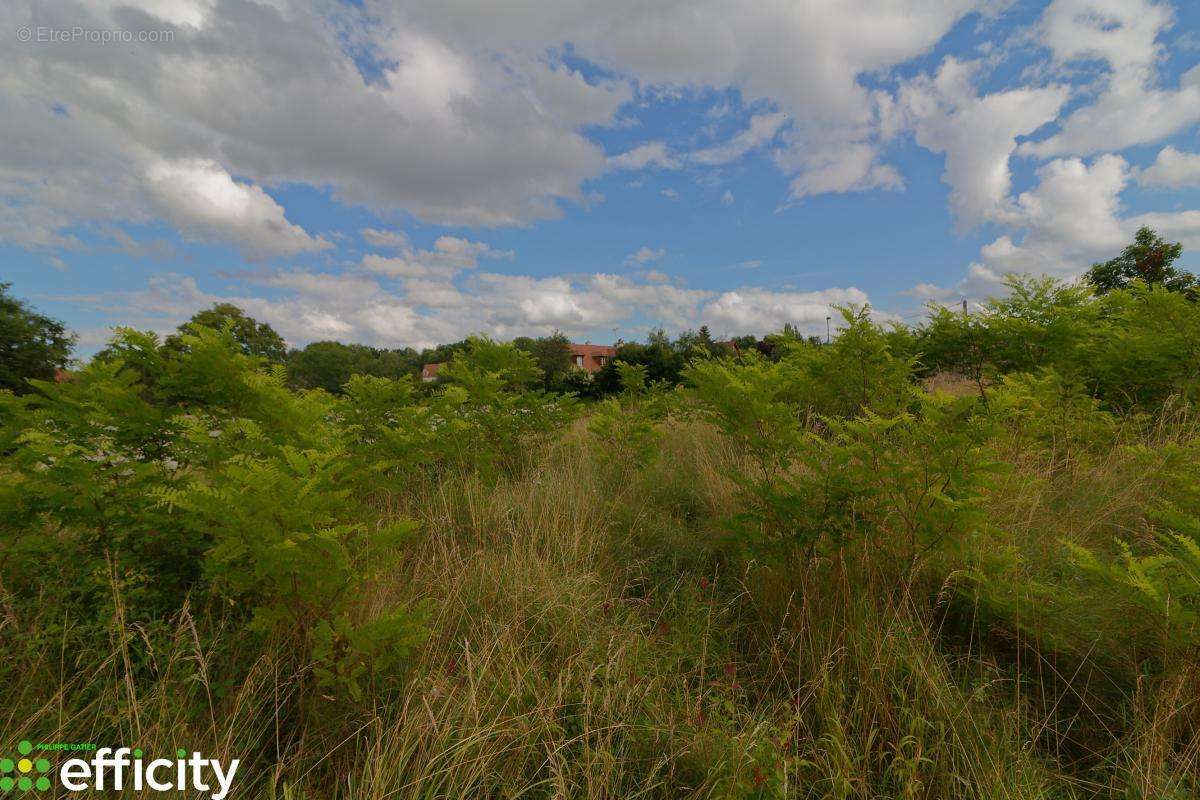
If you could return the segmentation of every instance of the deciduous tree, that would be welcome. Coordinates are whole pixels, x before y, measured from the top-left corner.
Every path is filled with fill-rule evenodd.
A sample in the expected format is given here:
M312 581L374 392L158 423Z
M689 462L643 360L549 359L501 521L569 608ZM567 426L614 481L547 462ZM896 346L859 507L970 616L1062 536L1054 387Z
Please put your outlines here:
M11 284L0 282L0 388L19 394L29 391L28 379L53 380L57 369L65 367L75 340L73 335L67 333L62 323L41 314L7 292Z

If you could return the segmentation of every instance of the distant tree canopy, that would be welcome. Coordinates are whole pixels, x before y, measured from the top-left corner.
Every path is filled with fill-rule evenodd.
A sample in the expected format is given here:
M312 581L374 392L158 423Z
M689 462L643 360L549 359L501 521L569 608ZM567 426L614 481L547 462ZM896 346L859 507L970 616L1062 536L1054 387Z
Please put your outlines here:
M67 333L62 323L41 314L7 292L12 284L0 283L0 388L19 394L29 391L28 379L52 380L58 368L65 367L75 340L73 335Z
M477 394L486 394L485 387L495 381L506 391L520 391L541 387L543 380L542 372L532 354L519 348L512 342L497 342L485 336L474 336L467 338L465 350L458 353L439 374L439 379L462 385Z
M357 374L396 379L411 375L419 368L419 355L412 349L394 350L380 349L358 344L345 344L333 341L313 342L302 349L292 351L286 360L289 379L292 384L301 388L321 388L335 394L340 394L350 377Z
M1090 268L1086 284L1030 275L1007 275L1005 293L980 304L976 312L933 305L927 319L916 325L872 326L861 307L843 309L837 336L817 335L789 321L778 332L717 340L706 325L671 336L660 327L650 331L644 342L618 342L615 357L595 373L573 367L570 340L560 332L538 337L518 337L507 343L476 336L418 351L321 340L284 354L284 341L274 330L230 304L218 304L195 315L160 347L153 336L137 347L113 345L97 354L98 361L118 358L152 384L154 359L184 355L186 334L202 328L225 329L246 354L285 364L290 385L342 394L353 375L395 379L416 376L425 364L444 364L436 382L415 384L418 393L438 392L446 383L468 386L477 392L494 383L507 391L545 390L594 399L623 392L623 372L635 368L648 384L680 385L687 367L705 361L743 357L747 361L803 363L825 376L820 381L854 402L862 383L842 386L841 353L857 364L867 355L883 362L881 351L922 378L941 372L956 373L975 382L981 394L1004 375L1051 367L1068 372L1113 342L1091 333L1099 324L1112 339L1116 319L1135 318L1144 311L1144 324L1159 324L1181 338L1194 337L1194 313L1200 299L1200 280L1175 266L1182 253L1182 244L1168 242L1150 228L1142 227L1118 256ZM6 295L7 285L0 286L0 387L23 391L27 377L53 377L54 367L65 364L71 344L61 324L37 314ZM1109 373L1090 376L1098 395L1129 382L1128 370L1140 369L1138 396L1111 399L1112 407L1150 405L1186 384L1171 357L1175 348L1154 341L1135 359L1112 358L1106 362Z
M548 390L563 389L564 379L572 372L570 341L563 333L557 331L550 336L534 338L528 337L518 337L512 341L516 348L532 355L542 373L543 388Z
M1137 231L1133 242L1124 249L1120 255L1105 262L1094 264L1087 274L1087 281L1101 294L1128 287L1131 281L1139 279L1149 285L1161 285L1169 291L1193 293L1197 288L1197 278L1190 273L1176 269L1173 264L1182 254L1182 243L1169 243L1149 227L1143 226Z
M646 380L650 383L660 382L679 383L680 374L687 362L687 353L691 350L695 334L688 333L682 334L675 347L665 332L660 329L650 332L646 344L625 343L618 346L615 358L595 374L595 383L599 393L612 394L623 390L618 362L646 367Z
M467 350L468 340L464 339L446 344L440 344L433 348L422 350L419 357L417 368L425 364L449 362L455 354Z
M176 349L181 346L182 335L197 326L219 330L227 325L231 326L233 336L246 354L262 357L273 363L281 363L287 358L287 349L285 341L269 324L259 322L246 314L241 308L229 303L219 303L210 308L198 312L178 328L178 332L167 337L164 344L168 349Z

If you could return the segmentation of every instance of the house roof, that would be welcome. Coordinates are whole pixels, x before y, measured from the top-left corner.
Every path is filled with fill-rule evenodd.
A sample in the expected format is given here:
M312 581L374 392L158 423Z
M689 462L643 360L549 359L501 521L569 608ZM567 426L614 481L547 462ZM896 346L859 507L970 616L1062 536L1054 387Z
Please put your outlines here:
M444 362L435 362L423 365L421 373L423 377L436 377L439 371L444 364Z
M572 355L597 356L605 356L612 357L616 355L616 348L613 346L586 344L579 344L571 343L570 347Z

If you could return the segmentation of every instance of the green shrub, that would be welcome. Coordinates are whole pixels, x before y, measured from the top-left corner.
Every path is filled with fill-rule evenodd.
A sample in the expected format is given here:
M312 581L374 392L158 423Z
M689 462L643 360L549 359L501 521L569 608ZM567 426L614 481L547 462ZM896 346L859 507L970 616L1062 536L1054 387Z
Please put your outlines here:
M754 548L799 548L811 554L825 547L839 547L852 538L870 536L874 545L912 563L932 549L957 542L979 525L978 500L983 478L992 467L980 450L993 428L986 417L978 412L976 399L925 395L907 387L908 364L894 360L867 329L854 343L827 356L803 355L800 369L787 357L774 364L753 357L739 362L697 362L686 373L704 415L744 449L748 466L733 469L731 477L741 486L745 509L734 522L743 540ZM881 394L849 402L863 413L856 417L814 415L794 398L813 397L811 365L820 358L823 369L839 365L857 352L866 360L855 385L879 387ZM875 404L887 407L911 405L914 409L883 415L870 409ZM855 325L868 327L864 319L847 317Z
M152 335L121 329L105 353L65 383L36 382L36 392L20 397L1 393L0 533L5 542L0 571L8 605L34 617L45 604L63 612L80 642L103 640L119 611L124 624L138 625L153 636L166 636L173 616L189 603L245 623L250 634L300 642L300 655L311 653L316 678L361 697L363 682L387 677L420 638L422 608L367 609L363 592L396 569L416 524L403 520L381 520L377 501L415 481L463 468L490 472L515 466L519 456L566 423L574 409L567 399L523 389L531 375L531 358L509 346L477 340L447 370L448 384L422 398L410 380L356 376L339 399L321 390L290 391L283 368L246 353L229 326L219 331L192 325L165 348ZM48 639L64 631L42 625L35 634Z
M1200 304L1181 293L1135 283L1130 289L1107 292L1099 302L1103 322L1088 339L1084 357L1087 378L1100 398L1114 408L1156 410L1175 397L1192 404L1200 395Z
M604 462L618 466L629 465L642 468L655 459L659 451L662 434L657 425L667 416L670 403L669 390L660 384L649 388L646 384L647 368L643 365L617 361L614 368L618 372L622 387L621 394L601 400L589 418L588 429L601 443L600 457Z

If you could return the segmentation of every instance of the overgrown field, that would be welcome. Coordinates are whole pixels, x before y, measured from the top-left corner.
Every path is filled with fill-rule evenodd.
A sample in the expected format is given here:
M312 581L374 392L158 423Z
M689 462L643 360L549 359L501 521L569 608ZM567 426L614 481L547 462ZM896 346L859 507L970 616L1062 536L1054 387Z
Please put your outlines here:
M1080 288L1027 280L974 315L945 311L920 330L885 329L852 310L831 345L784 341L774 357L694 358L680 387L646 385L643 368L620 366L624 392L596 404L534 390L532 359L511 346L475 339L431 388L402 380L356 376L341 396L286 388L284 373L242 353L229 330L198 329L171 348L130 330L71 380L0 398L0 742L86 742L242 760L232 796L302 798L1197 798L1200 784L1200 308L1183 294L1136 286L1097 297Z

